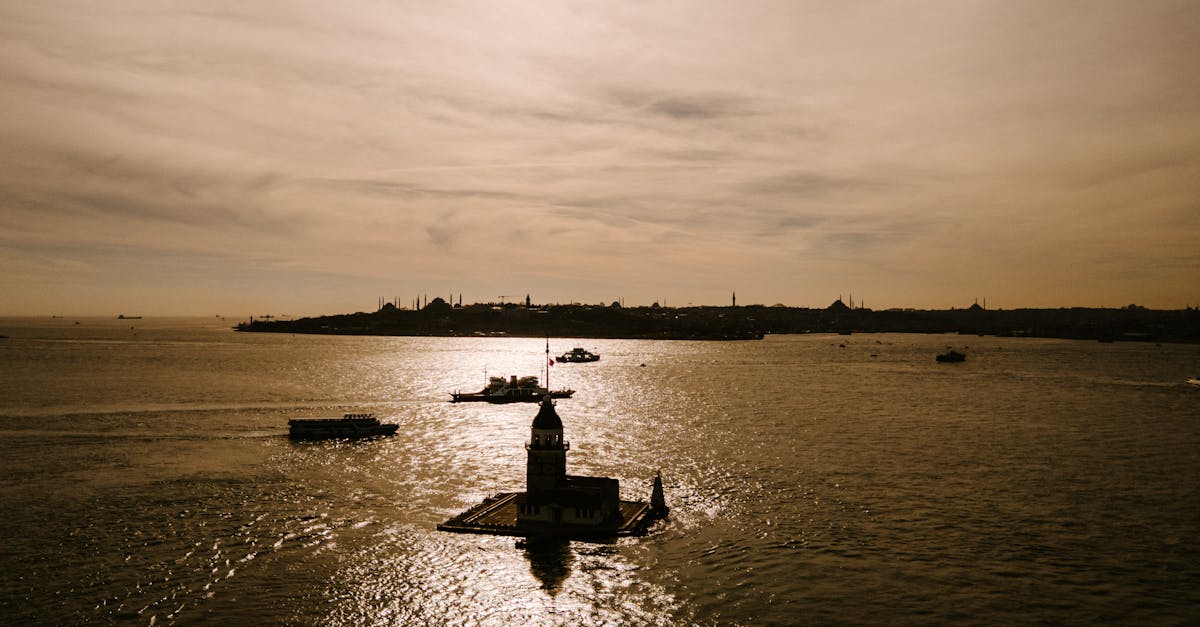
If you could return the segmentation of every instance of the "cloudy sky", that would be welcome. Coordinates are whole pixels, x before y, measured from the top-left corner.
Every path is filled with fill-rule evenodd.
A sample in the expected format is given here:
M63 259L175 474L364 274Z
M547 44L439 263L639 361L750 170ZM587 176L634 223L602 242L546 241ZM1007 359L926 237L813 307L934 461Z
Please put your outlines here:
M373 309L379 297L462 294L467 303L530 293L536 302L724 304L735 289L739 302L824 307L842 294L875 308L968 306L977 299L993 308L1139 305L1171 309L1200 303L1200 2L1021 0L568 2L42 1L0 1L0 314L318 314Z

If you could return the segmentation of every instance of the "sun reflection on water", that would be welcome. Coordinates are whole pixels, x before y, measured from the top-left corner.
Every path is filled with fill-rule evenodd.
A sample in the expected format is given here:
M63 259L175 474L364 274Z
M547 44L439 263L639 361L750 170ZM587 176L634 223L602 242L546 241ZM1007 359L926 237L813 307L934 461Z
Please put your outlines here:
M431 535L399 527L376 535L374 544L342 560L342 566L331 581L328 602L334 606L319 622L334 625L462 624L467 625L555 625L670 624L679 603L665 590L638 580L634 566L622 558L618 547L565 541L522 545L507 537Z
M324 610L315 622L334 625L464 624L475 625L550 625L673 624L681 603L661 585L647 581L630 557L644 558L639 538L604 544L577 542L517 542L514 538L447 534L431 531L435 525L496 492L524 489L524 446L536 405L450 404L448 391L482 388L484 374L544 377L544 340L467 338L421 349L422 339L407 339L404 352L377 352L351 370L370 370L366 377L349 376L341 385L371 386L387 421L401 425L396 437L363 445L349 442L292 445L286 467L314 469L304 476L330 493L348 490L346 503L330 503L331 510L350 505L371 522L337 529L336 568L326 584ZM648 498L658 447L679 425L647 430L661 419L653 413L670 405L670 398L637 404L636 400L654 398L641 363L656 354L654 350L639 354L606 354L608 389L624 388L625 394L598 395L598 369L561 364L550 367L551 386L579 389L576 397L558 402L573 448L568 461L571 473L619 477L625 498ZM620 406L633 401L640 410L626 416ZM680 504L690 498L685 490L679 493Z

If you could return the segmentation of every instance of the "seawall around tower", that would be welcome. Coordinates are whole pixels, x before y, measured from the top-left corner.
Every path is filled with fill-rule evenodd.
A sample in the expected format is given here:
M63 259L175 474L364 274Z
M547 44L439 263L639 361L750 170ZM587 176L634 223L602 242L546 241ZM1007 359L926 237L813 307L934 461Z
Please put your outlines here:
M620 501L621 520L617 524L605 526L543 525L517 524L517 498L526 494L522 492L498 493L436 527L440 531L523 537L550 535L577 539L644 535L652 524L661 517L654 512L648 503L637 501Z

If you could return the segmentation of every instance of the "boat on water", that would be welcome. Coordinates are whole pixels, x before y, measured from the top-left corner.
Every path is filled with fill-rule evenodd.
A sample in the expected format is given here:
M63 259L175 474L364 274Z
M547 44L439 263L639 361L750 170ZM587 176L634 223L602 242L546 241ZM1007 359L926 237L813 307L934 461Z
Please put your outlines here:
M1200 386L1200 375L1188 378L1185 382L1192 385Z
M594 362L600 359L599 355L586 350L580 347L576 347L571 350L560 355L556 360L558 362L577 363L590 362Z
M369 413L348 413L339 418L291 419L289 423L289 437L296 439L329 439L348 438L353 439L393 435L398 429L398 424L385 424Z
M500 403L523 402L540 402L547 396L554 398L567 398L574 394L574 390L570 389L551 390L540 385L537 376L518 377L514 375L509 379L494 376L489 378L487 384L481 391L472 393L456 392L451 393L451 402L481 402Z
M936 356L936 362L961 362L966 359L966 355L949 347L946 352Z

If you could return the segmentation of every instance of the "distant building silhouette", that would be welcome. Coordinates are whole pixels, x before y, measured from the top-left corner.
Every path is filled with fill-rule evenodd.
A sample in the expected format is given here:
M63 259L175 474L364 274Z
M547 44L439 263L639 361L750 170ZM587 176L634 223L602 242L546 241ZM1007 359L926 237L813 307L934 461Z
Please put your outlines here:
M440 297L436 297L433 301L426 304L423 310L432 314L443 313L447 313L452 309L451 305Z
M849 312L850 308L842 301L840 297L825 309L830 312Z

